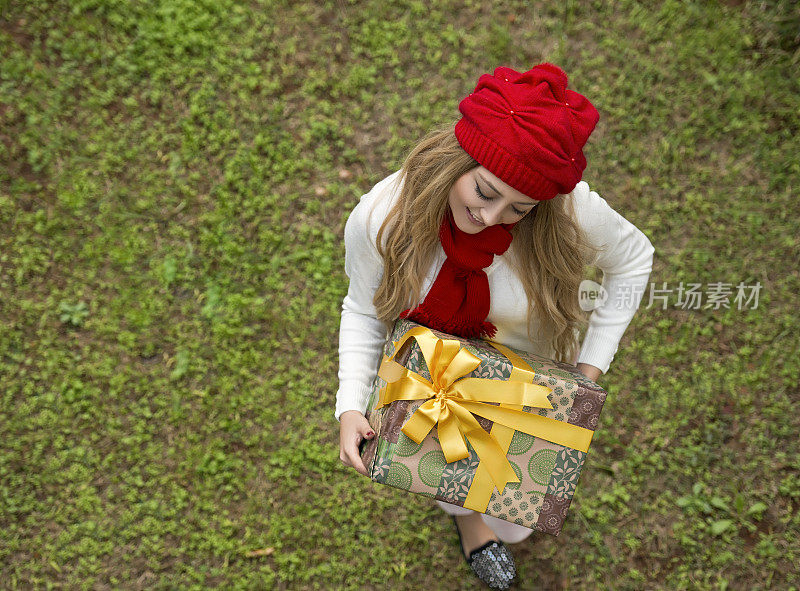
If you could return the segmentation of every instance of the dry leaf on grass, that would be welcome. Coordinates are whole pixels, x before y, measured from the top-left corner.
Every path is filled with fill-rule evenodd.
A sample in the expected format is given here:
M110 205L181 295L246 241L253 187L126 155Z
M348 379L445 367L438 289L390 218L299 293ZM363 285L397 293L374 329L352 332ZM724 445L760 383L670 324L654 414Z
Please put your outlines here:
M248 557L254 557L267 556L271 555L274 551L274 547L266 547L268 548L259 549L247 552L245 556Z

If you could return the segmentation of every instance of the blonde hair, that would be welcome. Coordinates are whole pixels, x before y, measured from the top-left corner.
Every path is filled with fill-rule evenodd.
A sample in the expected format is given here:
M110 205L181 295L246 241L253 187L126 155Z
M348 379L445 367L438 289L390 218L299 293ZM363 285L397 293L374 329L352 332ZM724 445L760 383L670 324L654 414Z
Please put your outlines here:
M403 310L414 307L421 301L422 284L433 263L439 243L438 232L446 211L450 189L458 178L479 165L459 144L454 133L454 123L430 132L411 151L405 160L398 181L403 183L400 195L378 231L377 248L384 262L384 273L374 298L378 318L390 328ZM552 358L572 364L577 352L578 330L586 324L586 315L579 306L578 289L585 266L595 253L575 220L571 196L559 195L552 199L542 201L512 228L513 239L509 252L510 266L522 282L528 301L527 330L530 341L548 344Z

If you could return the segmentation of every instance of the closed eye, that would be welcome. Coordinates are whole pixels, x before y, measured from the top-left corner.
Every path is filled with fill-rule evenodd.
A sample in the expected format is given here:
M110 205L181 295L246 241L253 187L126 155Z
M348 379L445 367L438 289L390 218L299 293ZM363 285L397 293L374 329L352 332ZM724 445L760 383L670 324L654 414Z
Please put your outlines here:
M481 191L478 184L476 182L475 188L476 194L482 199L488 201L492 201L494 198L484 195ZM512 206L512 211L519 216L525 215L526 211L521 211L516 208Z

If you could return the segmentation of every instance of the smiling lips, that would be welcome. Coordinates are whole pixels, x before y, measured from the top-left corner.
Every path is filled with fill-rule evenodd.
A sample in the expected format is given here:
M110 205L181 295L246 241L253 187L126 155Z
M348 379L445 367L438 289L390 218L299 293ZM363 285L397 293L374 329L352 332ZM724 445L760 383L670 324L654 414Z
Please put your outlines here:
M470 219L475 225L481 226L485 226L486 225L475 218L468 208L465 208Z

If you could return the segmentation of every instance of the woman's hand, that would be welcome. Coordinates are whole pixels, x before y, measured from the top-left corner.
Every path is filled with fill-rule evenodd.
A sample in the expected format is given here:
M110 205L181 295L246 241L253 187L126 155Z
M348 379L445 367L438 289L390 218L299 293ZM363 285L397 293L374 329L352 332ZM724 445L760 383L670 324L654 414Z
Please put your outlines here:
M584 363L578 363L576 367L582 373L591 380L596 382L597 379L602 373L600 369L594 366Z
M360 457L358 447L363 439L370 439L374 438L375 434L364 415L360 412L356 410L350 410L342 413L339 418L340 422L340 459L344 465L352 467L362 475L367 476L367 471Z

